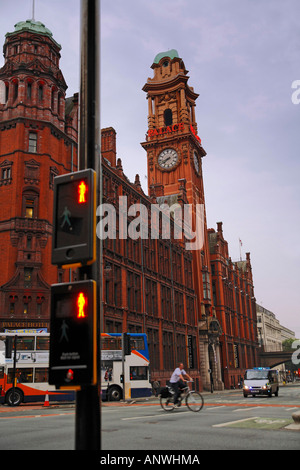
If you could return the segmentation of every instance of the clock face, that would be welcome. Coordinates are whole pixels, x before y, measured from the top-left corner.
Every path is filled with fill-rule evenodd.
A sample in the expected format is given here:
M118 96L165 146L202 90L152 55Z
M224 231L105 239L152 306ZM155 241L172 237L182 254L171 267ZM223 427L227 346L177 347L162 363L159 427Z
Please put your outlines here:
M176 164L178 160L178 156L177 152L173 149L169 148L164 150L159 154L158 159L158 163L161 167L165 169L169 169L173 168Z
M195 151L193 156L194 160L194 165L197 173L199 174L199 160L198 156L196 152Z

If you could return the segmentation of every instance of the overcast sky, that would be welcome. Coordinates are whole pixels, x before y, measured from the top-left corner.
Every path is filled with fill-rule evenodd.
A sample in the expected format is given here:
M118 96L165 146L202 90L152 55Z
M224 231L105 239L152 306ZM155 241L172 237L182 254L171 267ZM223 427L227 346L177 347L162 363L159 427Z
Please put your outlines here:
M117 133L117 152L123 163L123 169L132 182L139 172L143 188L147 191L146 153L140 145L147 130L147 102L142 87L153 74L151 66L157 53L175 48L189 71L189 83L200 96L197 101L196 116L198 131L207 154L203 161L203 168L208 226L215 229L217 221L222 221L224 237L229 243L230 256L235 262L240 256L239 238L242 240L242 258L250 251L257 302L274 313L282 325L296 332L296 337L300 338L300 242L299 193L300 161L300 104L292 103L292 83L300 78L300 0L156 0L155 0L101 0L101 128L113 126ZM80 0L35 0L35 19L44 23L53 33L53 37L62 46L60 66L68 86L67 97L79 90ZM6 32L13 32L15 23L32 18L32 0L0 0L0 44L4 43ZM1 55L0 68L4 63Z

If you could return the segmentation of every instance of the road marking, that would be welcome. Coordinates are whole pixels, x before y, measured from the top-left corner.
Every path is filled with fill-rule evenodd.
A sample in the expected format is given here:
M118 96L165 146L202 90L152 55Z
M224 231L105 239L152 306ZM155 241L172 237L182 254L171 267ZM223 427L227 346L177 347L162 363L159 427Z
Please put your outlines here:
M290 411L299 409L297 407L293 407L291 408L286 408L285 411Z
M249 408L241 408L233 410L231 411L234 412L249 411L253 409L254 408L247 407Z
M261 405L257 406L253 405L253 406L245 408L241 408L234 410L231 411L235 412L248 411L259 408L260 411L261 409L266 407L262 406L259 406Z
M210 411L217 410L221 408L226 408L226 405L217 406L219 405L209 408L205 408L206 411Z
M241 422L250 421L250 420L259 419L258 417L250 417L252 418L247 418L239 420L237 420L229 422L219 424L215 425L212 425L212 427L225 427L229 425Z
M46 414L38 415L34 415L16 416L10 416L0 417L0 420L19 419L36 418L53 417L58 416L73 415L76 413L74 412L67 412L65 413Z
M164 413L159 414L155 415L141 416L133 417L123 418L120 420L135 420L149 418L165 417L168 416L175 416L177 413L166 412ZM187 413L189 413L188 409L187 411L180 411L180 414Z

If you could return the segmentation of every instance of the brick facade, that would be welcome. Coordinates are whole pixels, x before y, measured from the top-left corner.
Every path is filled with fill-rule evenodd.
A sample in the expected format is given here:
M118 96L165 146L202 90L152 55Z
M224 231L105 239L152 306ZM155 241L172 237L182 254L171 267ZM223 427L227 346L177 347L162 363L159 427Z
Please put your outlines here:
M78 96L65 100L67 86L59 68L60 48L47 28L37 23L28 21L17 24L14 33L7 33L3 51L6 62L0 71L0 79L5 85L4 99L0 105L0 196L1 200L0 237L0 252L2 267L0 274L0 327L45 327L49 326L49 289L51 284L62 279L66 279L66 275L51 264L51 255L53 180L55 176L77 168L77 122Z

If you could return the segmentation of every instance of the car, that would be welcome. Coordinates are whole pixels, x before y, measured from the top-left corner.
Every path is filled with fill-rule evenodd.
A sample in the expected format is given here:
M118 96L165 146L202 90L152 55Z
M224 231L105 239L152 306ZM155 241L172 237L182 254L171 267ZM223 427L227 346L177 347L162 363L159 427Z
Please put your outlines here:
M278 396L279 391L278 370L271 370L270 368L258 367L255 368L246 370L244 380L243 389L243 393L244 397L248 397L248 395L256 396L257 395L266 395L271 397L274 392L274 396Z

